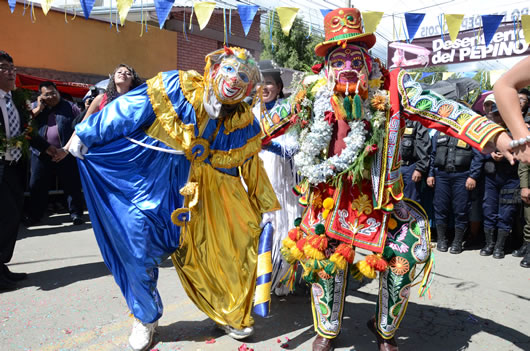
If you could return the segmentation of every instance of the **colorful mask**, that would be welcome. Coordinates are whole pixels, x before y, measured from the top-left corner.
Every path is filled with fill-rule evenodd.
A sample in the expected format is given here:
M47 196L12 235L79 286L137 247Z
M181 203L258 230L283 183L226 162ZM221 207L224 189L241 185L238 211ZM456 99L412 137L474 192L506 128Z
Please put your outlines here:
M339 47L330 53L327 60L329 69L333 71L336 82L345 84L346 83L357 83L363 76L366 81L368 74L368 67L366 67L365 58L364 54L360 47L349 43L345 48Z
M213 64L209 82L212 86L215 96L220 103L224 105L230 105L239 103L250 94L256 83L260 82L260 73L254 60L247 50L238 48L226 48L217 51L207 56L207 62L211 59Z

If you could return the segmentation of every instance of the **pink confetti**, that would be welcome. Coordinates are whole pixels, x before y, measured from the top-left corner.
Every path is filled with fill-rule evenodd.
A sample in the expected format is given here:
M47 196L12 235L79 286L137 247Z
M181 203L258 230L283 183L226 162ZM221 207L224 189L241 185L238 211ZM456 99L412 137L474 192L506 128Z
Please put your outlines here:
M155 349L151 349L150 351L159 351L159 349L157 348L153 348Z
M248 348L246 344L242 344L238 349L238 351L254 351L254 349L250 348Z
M216 340L212 338L213 339L206 340L205 343L208 344L212 344L216 342Z
M289 337L286 336L285 338L287 342L290 341Z
M72 334L72 330L70 329L66 329L62 331L66 334Z
M281 343L282 342L280 338L278 338L277 341L277 343Z
M286 348L285 349L289 347L289 344L287 343L285 343L279 346L282 348Z

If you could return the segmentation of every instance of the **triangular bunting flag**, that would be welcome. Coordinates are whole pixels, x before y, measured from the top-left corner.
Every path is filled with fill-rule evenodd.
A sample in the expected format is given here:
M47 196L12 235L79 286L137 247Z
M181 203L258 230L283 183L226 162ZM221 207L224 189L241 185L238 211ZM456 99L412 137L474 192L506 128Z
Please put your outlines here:
M216 3L214 2L195 2L193 6L194 6L194 11L199 25L199 29L202 30L208 23L212 14L214 9L215 9Z
M467 72L462 72L462 77L468 78L472 78L478 73L475 71L465 71Z
M442 76L442 80L446 80L452 76L453 76L455 72L443 72Z
M454 42L456 39L460 30L460 27L464 17L464 14L445 14L446 23L448 27L450 39Z
M16 5L16 0L8 0L8 3L11 13L13 13Z
M44 14L46 16L49 11L50 7L51 9L51 2L52 4L53 0L41 0L41 7Z
M156 11L160 29L162 29L164 24L173 5L174 1L175 0L154 0L155 6Z
M422 72L421 78L419 79L421 79L431 76L435 74L434 72Z
M320 11L323 17L325 17L328 13L332 11L331 9L320 9Z
M491 70L493 71L489 71L490 75L490 85L492 85L493 86L498 79L507 71L503 70Z
M384 13L384 12L365 11L367 12L362 12L362 16L364 24L364 29L365 33L375 33L378 25Z
M405 13L405 18L407 29L409 40L410 43L413 39L423 20L425 16L425 14L421 13Z
M84 15L85 18L88 19L93 8L95 1L96 0L80 0Z
M485 45L488 46L500 24L501 23L504 16L505 15L482 15L483 30L484 34Z
M530 15L521 15L521 23L526 43L530 45Z
M255 5L237 5L237 7L240 19L244 30L245 36L247 36L254 19L255 16L259 8L259 6Z
M279 7L276 9L279 17L279 21L284 35L287 36L289 35L290 31L296 17L297 11L298 13L299 8L283 7Z
M120 23L123 27L126 18L131 6L132 6L133 0L117 0L117 7L119 15L120 21Z

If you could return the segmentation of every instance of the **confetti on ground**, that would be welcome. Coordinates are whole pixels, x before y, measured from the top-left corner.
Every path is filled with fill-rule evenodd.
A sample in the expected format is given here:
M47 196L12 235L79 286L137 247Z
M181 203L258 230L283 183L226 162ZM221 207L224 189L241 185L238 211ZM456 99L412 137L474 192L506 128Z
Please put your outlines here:
M212 338L213 339L206 340L205 343L208 344L212 344L216 342L216 340Z
M246 344L242 344L238 349L238 351L254 351L254 349L252 348L248 348Z
M281 339L279 337L277 340L277 343L282 343Z
M288 343L284 343L280 345L281 348L285 348L285 349L289 347L289 344Z
M72 330L70 329L66 329L62 331L66 334L72 334Z

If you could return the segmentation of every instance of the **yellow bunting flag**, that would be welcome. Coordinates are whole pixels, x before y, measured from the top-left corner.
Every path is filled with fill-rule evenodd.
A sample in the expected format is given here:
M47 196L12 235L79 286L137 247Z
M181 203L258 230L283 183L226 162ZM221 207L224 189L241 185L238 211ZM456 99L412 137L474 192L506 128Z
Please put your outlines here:
M293 24L297 14L299 8L284 7L279 7L276 9L279 17L279 21L284 35L289 37L290 30Z
M120 22L122 26L123 26L128 13L132 5L133 1L134 0L117 0L117 7L120 19Z
M366 11L367 12L362 12L362 16L364 24L364 29L365 33L375 33L377 27L380 22L384 12Z
M454 42L456 39L460 30L461 24L463 20L464 16L464 14L445 14L446 23L448 27L450 39Z
M530 44L530 15L521 15L521 23L524 35L525 40L527 44Z
M195 2L193 6L194 8L195 15L196 15L200 30L201 30L206 26L209 21L214 9L217 3L213 2Z
M51 7L51 2L52 4L53 0L41 0L41 7L44 14L47 15L48 12Z
M450 77L454 75L455 72L444 72L443 71L442 80L446 80L450 78Z

